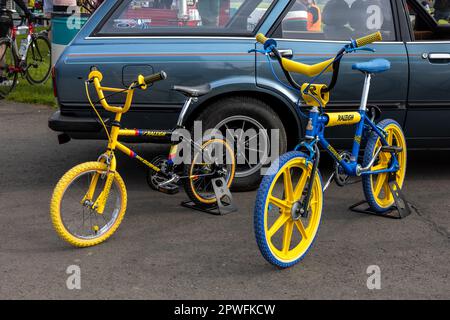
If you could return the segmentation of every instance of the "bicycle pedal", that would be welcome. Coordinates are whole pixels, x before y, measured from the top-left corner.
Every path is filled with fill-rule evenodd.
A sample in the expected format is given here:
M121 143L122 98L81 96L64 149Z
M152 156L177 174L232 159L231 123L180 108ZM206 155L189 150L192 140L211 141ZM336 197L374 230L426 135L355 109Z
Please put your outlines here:
M175 184L165 184L167 185L159 186L158 187L158 191L163 192L161 193L171 194L175 194L179 192L179 186Z
M402 151L402 147L396 146L382 146L381 148L381 152L387 152L400 153Z

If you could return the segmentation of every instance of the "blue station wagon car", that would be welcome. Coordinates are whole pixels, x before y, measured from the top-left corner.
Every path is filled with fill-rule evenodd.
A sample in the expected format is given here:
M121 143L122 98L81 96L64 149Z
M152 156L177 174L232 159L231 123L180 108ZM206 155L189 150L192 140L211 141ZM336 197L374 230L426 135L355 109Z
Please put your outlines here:
M203 128L279 129L280 153L296 145L305 125L296 115L295 111L298 95L276 80L265 56L247 52L261 46L255 42L255 35L259 32L276 39L283 55L297 61L314 63L333 56L348 40L380 30L384 41L372 44L375 53L360 52L347 56L342 62L338 81L327 109L354 110L358 108L364 76L351 69L352 64L377 57L388 59L392 66L389 71L374 77L368 102L381 108L383 118L393 118L403 125L409 148L450 148L450 26L448 22L449 1L436 0L433 7L418 0L208 0L146 1L132 0L106 0L67 47L55 65L54 82L59 108L49 120L50 128L76 139L104 138L104 134L85 97L84 82L91 66L95 64L104 74L104 85L116 87L129 85L140 73L145 75L164 70L168 75L167 80L156 83L149 90L137 92L131 111L124 117L123 125L128 128L170 129L174 127L185 98L170 88L174 85L194 86L210 83L211 91L196 102L187 116L187 127L192 126L194 120L202 120ZM254 188L260 181L260 164L243 163L237 168L235 188L243 190ZM352 136L352 127L340 128L335 131L330 130L329 136L333 142L344 145ZM285 82L280 68L275 64L274 69L279 78ZM112 103L121 103L121 97L110 97ZM297 82L306 82L308 78L298 75ZM328 84L330 75L324 75L322 81Z

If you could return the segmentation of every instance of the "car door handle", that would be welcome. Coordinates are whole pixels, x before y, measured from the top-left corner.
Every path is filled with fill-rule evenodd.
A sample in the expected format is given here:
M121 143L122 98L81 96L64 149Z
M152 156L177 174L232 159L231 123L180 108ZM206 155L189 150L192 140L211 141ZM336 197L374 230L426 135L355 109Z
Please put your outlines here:
M278 49L278 51L282 57L288 58L292 58L293 56L293 50L291 49ZM274 57L274 54L271 52L268 54L272 57Z
M427 57L432 63L432 61L441 62L450 62L450 53L430 53L428 54L424 53L423 56L426 60Z

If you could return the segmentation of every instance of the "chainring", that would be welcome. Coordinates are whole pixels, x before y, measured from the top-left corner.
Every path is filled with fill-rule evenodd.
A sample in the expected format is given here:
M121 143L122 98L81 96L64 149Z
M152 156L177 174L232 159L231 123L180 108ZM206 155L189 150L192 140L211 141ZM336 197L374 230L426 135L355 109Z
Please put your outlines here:
M348 184L350 177L350 176L346 174L344 168L337 162L335 162L335 171L334 180L338 186L342 187ZM340 153L341 158L346 162L350 162L351 156L350 152L344 151Z
M157 172L149 168L147 172L147 183L151 189L158 191L159 189L159 185L164 182L168 180L169 179L158 172ZM167 166L167 160L165 157L161 156L157 156L150 162L154 165L158 167L162 170L164 170Z

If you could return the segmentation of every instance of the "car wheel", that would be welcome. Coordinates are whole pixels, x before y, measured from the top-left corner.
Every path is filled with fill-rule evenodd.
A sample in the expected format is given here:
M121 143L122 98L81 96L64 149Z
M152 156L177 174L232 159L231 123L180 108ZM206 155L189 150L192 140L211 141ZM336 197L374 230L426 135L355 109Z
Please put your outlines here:
M262 129L266 129L268 135L262 135L267 139L266 144L270 149L270 129L279 129L279 154L285 153L287 146L287 139L285 130L283 124L277 114L267 104L260 100L248 97L234 97L220 100L208 106L196 119L202 122L202 127L204 131L208 129L215 128L220 130L225 135L227 130L235 130L240 129L248 133L248 129L254 129L253 135L233 135L236 158L236 168L235 179L232 186L232 191L244 191L253 190L257 188L261 180L261 168L266 158L263 151L257 150L256 162L249 160L251 152L255 151L252 147L251 142L256 134ZM236 147L240 144L241 148ZM253 160L256 158L253 154Z

